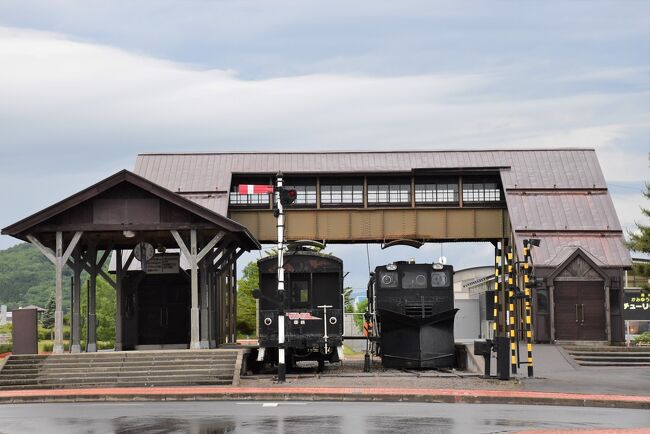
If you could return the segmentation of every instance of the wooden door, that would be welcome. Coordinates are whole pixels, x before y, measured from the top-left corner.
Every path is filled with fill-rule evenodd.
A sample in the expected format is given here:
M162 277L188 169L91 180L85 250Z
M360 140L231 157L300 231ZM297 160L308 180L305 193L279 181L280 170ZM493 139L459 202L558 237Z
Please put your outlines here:
M562 281L556 282L554 298L555 320L555 340L593 340L602 341L606 340L605 296L603 281Z
M190 322L190 285L178 275L151 275L144 278L138 288L138 304L139 308L138 323L138 345L188 344L189 340Z
M580 313L579 330L579 340L598 340L602 341L606 340L605 296L603 281L597 282L581 282L579 290L579 309Z
M579 340L578 330L579 318L578 306L578 285L574 282L556 282L554 297L555 321L555 340Z

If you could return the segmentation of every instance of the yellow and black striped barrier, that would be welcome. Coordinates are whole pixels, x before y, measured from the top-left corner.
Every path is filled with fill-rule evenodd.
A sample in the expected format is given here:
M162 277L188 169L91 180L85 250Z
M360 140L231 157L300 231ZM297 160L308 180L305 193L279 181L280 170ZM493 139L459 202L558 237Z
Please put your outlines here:
M499 294L500 286L501 264L502 256L501 243L497 242L495 249L495 276L494 295L493 324L494 337L498 336L502 330L499 323L499 312L501 311Z
M516 300L514 291L515 287L515 270L513 258L513 251L512 246L508 246L506 250L507 254L506 259L508 278L508 297L507 301L508 305L508 332L510 340L511 358L511 373L516 375L518 362L517 357L517 347L516 332L517 326L516 322L515 307Z
M524 250L524 261L523 265L524 271L523 275L524 281L525 320L526 342L527 350L528 377L533 377L533 367L532 344L532 313L531 300L532 298L530 278L531 274L531 270L530 249L529 240L523 240Z

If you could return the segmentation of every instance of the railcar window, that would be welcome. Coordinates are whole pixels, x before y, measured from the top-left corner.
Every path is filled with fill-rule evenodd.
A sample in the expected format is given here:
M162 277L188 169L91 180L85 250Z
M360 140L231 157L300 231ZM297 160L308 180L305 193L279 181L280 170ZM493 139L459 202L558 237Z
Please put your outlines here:
M402 276L402 287L405 289L411 289L426 288L427 284L426 271L405 271Z
M396 271L392 272L384 272L380 273L380 277L379 281L382 288L398 288L398 275Z
M431 286L435 288L448 286L448 279L447 274L443 271L435 271L431 273Z
M309 301L309 281L306 279L296 279L292 279L290 284L291 292L291 301L292 307L296 307L302 305L308 305Z

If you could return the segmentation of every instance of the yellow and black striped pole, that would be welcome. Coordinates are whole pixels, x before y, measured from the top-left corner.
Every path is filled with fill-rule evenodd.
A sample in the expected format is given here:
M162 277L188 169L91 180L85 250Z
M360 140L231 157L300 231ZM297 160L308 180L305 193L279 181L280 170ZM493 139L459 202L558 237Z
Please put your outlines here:
M524 272L523 276L524 278L525 322L527 350L528 377L533 377L533 367L532 344L532 313L531 300L532 298L530 277L531 273L530 260L530 248L528 239L523 241L524 249Z
M516 302L514 290L515 274L514 270L515 270L513 258L513 251L512 246L508 246L506 250L507 254L506 259L508 278L508 300L507 298L508 306L508 324L510 341L511 355L511 370L512 374L516 374L518 364L516 346L516 329L517 325L515 321L515 304Z
M493 337L499 336L501 332L501 327L499 323L499 314L501 310L500 305L499 291L500 289L501 261L501 243L497 242L495 249L495 280L494 291L493 328Z

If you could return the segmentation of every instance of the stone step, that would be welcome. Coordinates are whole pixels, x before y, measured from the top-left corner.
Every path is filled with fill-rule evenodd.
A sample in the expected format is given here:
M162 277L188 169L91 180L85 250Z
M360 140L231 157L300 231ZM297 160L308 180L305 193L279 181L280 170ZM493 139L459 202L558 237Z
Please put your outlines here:
M626 363L630 362L643 363L650 363L650 357L646 358L639 358L617 357L592 357L586 356L584 357L574 357L574 360L580 364L584 362L597 362L620 363L618 362Z
M61 375L25 378L5 379L0 379L0 385L25 384L53 384L94 383L109 382L113 383L128 382L142 382L156 380L173 380L190 382L199 380L226 379L233 379L233 372L222 372L199 372L177 373L172 375L155 373L126 373L122 375L111 376L93 375L84 376L82 375Z
M606 361L608 362L600 361L576 361L581 366L585 366L616 367L633 367L650 366L650 361L640 362L625 361L623 362L614 362Z
M204 380L192 382L171 380L173 381L159 381L148 383L135 382L133 383L113 383L109 382L89 384L77 383L62 385L23 384L22 385L6 386L0 386L0 390L22 390L45 389L77 389L103 387L101 388L118 387L152 387L157 386L162 387L171 386L218 386L229 385L232 383L232 379L227 379L225 380L218 380L204 381Z
M632 352L628 353L620 352L584 352L569 352L570 355L574 357L592 356L605 357L619 357L636 358L640 357L642 358L646 357L650 357L650 352Z
M37 369L82 368L86 369L119 366L158 366L162 367L177 366L226 366L234 364L236 360L193 360L188 362L170 361L162 361L110 362L101 361L93 363L45 363L38 365L29 365L25 364L17 365L9 364L5 365L5 369L9 370L32 369Z
M615 352L617 353L621 352L625 353L638 352L650 352L650 347L644 346L633 347L617 346L562 346L568 353L575 352Z
M11 355L10 359L18 363L30 362L35 363L41 362L46 360L51 361L74 360L84 361L101 360L135 360L139 359L154 360L176 360L199 359L230 358L238 357L236 352L219 352L217 353L192 353L184 355L177 355L179 354L169 355L165 354L151 355L142 354L130 355L103 353L94 353L86 355L57 355L29 356Z
M209 363L211 364L191 365L184 365L180 364L168 365L126 365L94 366L90 367L82 366L49 366L38 369L4 369L0 372L0 376L4 375L23 374L21 375L38 374L43 375L56 372L87 372L91 371L96 372L133 371L154 371L166 372L180 370L213 369L233 369L232 363Z
M88 353L56 355L26 355L10 356L0 373L0 389L93 387L171 385L208 385L231 384L236 374L235 365L239 351L221 351L209 350L195 351L181 350L170 352L166 351L152 352Z
M29 379L34 378L38 379L59 378L117 378L127 376L148 376L155 375L159 376L192 375L233 375L233 369L224 368L220 369L208 368L203 369L179 369L167 371L162 371L154 369L150 370L130 370L96 371L88 371L84 372L74 371L61 371L33 374L7 374L9 373L0 374L0 382L5 381L10 381L16 379Z

